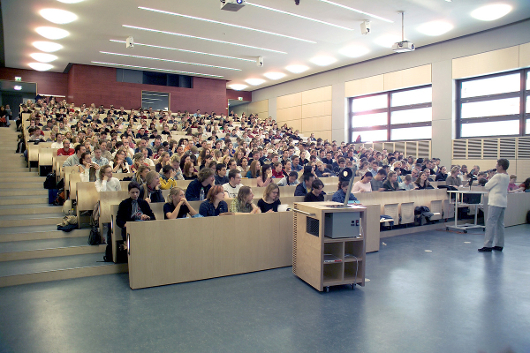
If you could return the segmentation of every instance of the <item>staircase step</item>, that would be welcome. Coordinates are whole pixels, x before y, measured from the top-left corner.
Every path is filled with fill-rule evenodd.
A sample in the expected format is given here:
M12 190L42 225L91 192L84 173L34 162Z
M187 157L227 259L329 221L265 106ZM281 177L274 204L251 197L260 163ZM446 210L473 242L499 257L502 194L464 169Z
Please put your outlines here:
M42 225L38 226L13 227L5 228L0 228L0 243L5 242L26 241L46 239L57 239L79 237L86 238L87 240L91 229L75 229L69 232L59 231L56 225Z
M30 172L26 167L26 170L22 172L12 172L0 171L0 178L6 178L13 177L18 178L35 177L39 177L39 176L38 172Z
M58 257L42 259L35 259L5 262L0 262L0 287L67 279L119 273L125 273L129 270L127 264L115 264L102 262L103 254L85 254L82 255Z
M8 176L0 175L0 181L2 181L2 183L39 183L42 189L43 187L43 182L45 181L45 177L41 177L36 175L31 175L23 176L25 175L13 176ZM34 174L32 173L23 173L26 174Z
M38 180L40 181L32 182L27 182L23 181L17 182L4 182L0 183L0 189L18 189L22 188L29 189L43 189L43 181Z
M19 227L28 226L51 225L56 225L62 221L64 215L61 211L61 213L47 214L41 214L33 215L35 214L12 215L0 215L0 228L5 227Z
M36 204L34 205L0 205L0 215L21 215L25 214L30 215L43 214L58 213L62 212L62 206L55 206L47 204ZM39 191L31 191L31 190L27 193L32 194L43 195L47 195L47 189L44 194ZM0 196L4 196L4 195L0 190ZM19 192L23 192L22 190Z
M5 261L10 261L32 259L67 256L95 253L105 253L106 244L92 246L87 244L87 238L76 238L50 239L20 242L12 242L0 243L0 249L17 249L21 251L4 252L0 252L0 262ZM75 242L79 245L46 248L46 246L52 246L63 243L66 244ZM32 249L37 247L42 247L38 249ZM23 251L24 248L31 249ZM29 246L25 244L29 242Z
M4 197L0 198L0 205L17 205L38 204L48 204L48 197L40 196L7 196L9 197Z
M12 172L29 172L27 165L16 166L8 165L6 166L2 166L2 172L7 172L11 173Z
M47 196L48 194L48 190L46 189L0 189L0 196ZM0 179L1 181L1 176Z

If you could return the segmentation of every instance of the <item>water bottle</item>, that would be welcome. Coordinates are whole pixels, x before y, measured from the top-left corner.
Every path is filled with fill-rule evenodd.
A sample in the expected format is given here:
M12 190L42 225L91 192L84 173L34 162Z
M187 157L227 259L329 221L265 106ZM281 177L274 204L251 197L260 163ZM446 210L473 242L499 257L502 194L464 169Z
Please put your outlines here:
M205 197L204 189L202 188L201 187L200 194L200 200L203 201Z

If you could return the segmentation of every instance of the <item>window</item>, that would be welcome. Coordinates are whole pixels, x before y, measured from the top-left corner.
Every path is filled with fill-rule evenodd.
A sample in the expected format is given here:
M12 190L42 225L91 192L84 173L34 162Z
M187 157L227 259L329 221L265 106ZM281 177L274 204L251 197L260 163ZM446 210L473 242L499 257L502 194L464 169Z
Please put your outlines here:
M427 86L420 87L351 98L349 100L349 124L351 141L356 141L360 135L360 142L430 139L432 135L432 86Z
M461 80L456 81L457 107L456 132L457 138L496 136L515 136L529 133L528 123L530 116L530 69Z

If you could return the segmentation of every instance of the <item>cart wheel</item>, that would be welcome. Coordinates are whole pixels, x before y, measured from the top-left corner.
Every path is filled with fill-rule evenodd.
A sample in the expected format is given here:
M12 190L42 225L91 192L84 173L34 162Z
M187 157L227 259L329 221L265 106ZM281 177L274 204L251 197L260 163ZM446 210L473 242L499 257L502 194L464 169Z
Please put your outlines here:
M326 287L326 292L329 292L329 287L330 286Z

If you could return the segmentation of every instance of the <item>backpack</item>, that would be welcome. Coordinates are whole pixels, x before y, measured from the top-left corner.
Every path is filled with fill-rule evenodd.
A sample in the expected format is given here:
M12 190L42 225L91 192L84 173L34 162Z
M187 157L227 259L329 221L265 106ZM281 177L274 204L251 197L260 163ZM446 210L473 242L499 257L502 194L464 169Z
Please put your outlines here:
M47 175L43 185L45 189L55 189L57 184L56 181L56 176L55 172L52 172Z
M53 204L57 206L61 206L64 204L65 200L65 193L64 189L60 189L58 192L57 197L54 202Z
M100 233L99 235L98 228L94 226L93 226L90 232L88 239L88 244L91 245L99 245L101 242Z

